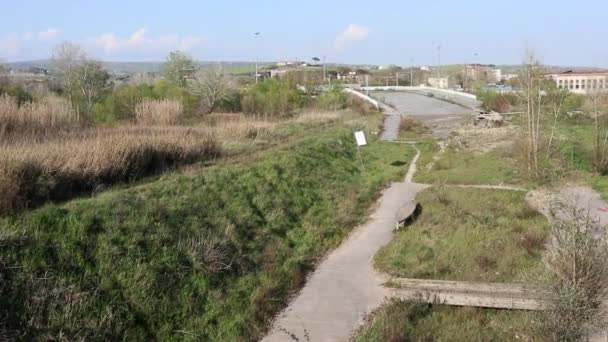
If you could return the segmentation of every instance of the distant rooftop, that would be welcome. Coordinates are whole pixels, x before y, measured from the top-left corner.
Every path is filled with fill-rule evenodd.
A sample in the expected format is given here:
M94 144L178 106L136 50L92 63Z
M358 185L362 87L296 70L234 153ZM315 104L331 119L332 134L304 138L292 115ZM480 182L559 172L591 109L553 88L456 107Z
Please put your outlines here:
M556 74L559 75L575 75L573 76L579 75L583 76L586 75L608 75L608 71L579 71L570 70Z

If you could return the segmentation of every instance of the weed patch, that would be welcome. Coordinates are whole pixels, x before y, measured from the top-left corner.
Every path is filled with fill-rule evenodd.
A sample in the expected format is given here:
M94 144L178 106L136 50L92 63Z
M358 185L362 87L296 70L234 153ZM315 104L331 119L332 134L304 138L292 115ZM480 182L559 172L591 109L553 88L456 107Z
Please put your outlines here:
M420 194L418 199L425 211L414 224L398 232L390 243L379 251L375 258L375 265L381 270L399 277L494 282L515 282L527 272L540 264L540 255L548 229L548 225L545 218L539 214L533 216L526 211L525 217L520 215L525 208L524 194L512 191L448 188L439 187L430 189Z

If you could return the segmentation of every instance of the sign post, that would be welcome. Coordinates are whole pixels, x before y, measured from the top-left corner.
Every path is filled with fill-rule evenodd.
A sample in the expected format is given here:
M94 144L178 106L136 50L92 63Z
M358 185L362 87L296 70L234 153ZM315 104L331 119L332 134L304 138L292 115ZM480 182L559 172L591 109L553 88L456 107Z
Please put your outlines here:
M363 162L361 152L361 146L363 146L367 145L365 135L363 131L357 131L354 133L357 146L357 152L362 168L363 172L365 172L365 168Z

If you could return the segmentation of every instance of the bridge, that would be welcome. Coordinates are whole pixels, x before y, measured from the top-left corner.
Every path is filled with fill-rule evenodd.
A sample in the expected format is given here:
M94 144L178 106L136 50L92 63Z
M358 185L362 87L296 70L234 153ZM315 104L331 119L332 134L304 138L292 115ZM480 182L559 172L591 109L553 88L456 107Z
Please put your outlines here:
M347 86L345 91L356 96L358 96L369 102L377 108L381 108L381 104L379 104L377 100L367 95L371 92L406 92L435 98L465 107L468 109L477 110L480 104L475 95L467 93L446 89L422 86L381 86L367 87ZM356 95L355 93L359 93L361 95Z

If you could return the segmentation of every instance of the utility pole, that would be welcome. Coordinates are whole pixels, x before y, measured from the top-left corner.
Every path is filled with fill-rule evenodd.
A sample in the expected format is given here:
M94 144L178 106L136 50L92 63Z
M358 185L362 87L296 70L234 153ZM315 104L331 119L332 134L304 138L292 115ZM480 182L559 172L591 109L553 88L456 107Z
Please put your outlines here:
M259 59L257 52L258 51L257 48L259 47L255 46L256 50L255 67L255 83L258 84L258 57ZM258 32L255 32L254 35L257 38L262 33ZM255 39L255 43L257 46L257 39Z
M396 76L396 87L400 86L399 85L399 74L397 71Z
M441 45L438 45L437 49L438 53L438 76L440 79L441 75Z
M410 58L410 86L413 86L413 58Z
M322 56L323 60L323 79L326 80L327 80L326 63L326 56Z

